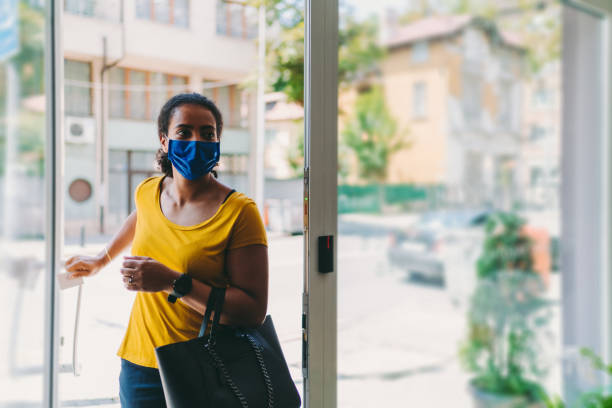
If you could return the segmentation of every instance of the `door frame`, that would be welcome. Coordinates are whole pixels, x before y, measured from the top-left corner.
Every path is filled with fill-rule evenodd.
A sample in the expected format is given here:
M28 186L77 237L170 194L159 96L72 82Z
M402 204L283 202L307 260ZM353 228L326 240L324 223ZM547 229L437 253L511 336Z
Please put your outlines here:
M305 0L305 99L304 122L305 126L304 211L304 282L303 305L303 347L304 407L309 408L332 408L337 406L337 213L337 159L338 83L337 79L338 65L338 0ZM319 255L318 246L319 238L330 236L331 248L333 267L330 273L319 273Z
M562 186L561 191L562 249L562 297L563 353L563 378L564 398L570 405L585 388L589 388L577 349L581 347L589 347L606 361L612 361L612 324L611 320L612 294L610 243L612 228L610 212L612 180L610 176L612 156L612 129L610 125L612 114L612 74L610 61L612 56L612 4L606 0L563 0L563 46L562 67L563 77ZM602 386L610 380L600 374L596 381Z
M60 337L59 328L59 292L55 277L62 269L63 232L64 228L63 201L64 184L63 175L64 141L63 132L63 55L61 23L64 1L50 0L46 2L44 55L45 73L46 125L45 165L46 233L45 303L43 402L44 407L55 408L59 406L58 392L59 352Z

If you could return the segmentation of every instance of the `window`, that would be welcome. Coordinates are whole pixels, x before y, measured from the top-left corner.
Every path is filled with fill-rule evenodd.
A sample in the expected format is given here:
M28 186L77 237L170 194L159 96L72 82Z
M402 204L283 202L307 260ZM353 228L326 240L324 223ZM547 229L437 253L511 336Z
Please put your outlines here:
M147 73L140 71L128 70L128 84L130 87L127 93L129 97L129 105L128 116L134 119L146 119L150 116L147 111L147 96L148 92L147 87Z
M125 98L124 94L125 72L124 68L114 68L109 71L109 114L111 118L120 118L125 117Z
M187 78L185 77L156 72L142 71L123 68L112 68L109 74L109 93L110 115L113 118L148 120L156 118L162 106L172 95L187 91Z
M219 0L217 4L217 16L216 20L217 34L239 38L248 39L256 38L257 33L257 15L256 11L253 7L249 7L245 5L223 0Z
M530 170L530 186L534 187L539 185L543 182L544 176L544 171L541 167L533 166Z
M66 85L65 86L65 111L67 115L80 116L92 116L92 96L90 83L91 81L91 66L89 63L70 60L65 60L64 65Z
M463 111L466 122L471 123L477 122L480 118L482 101L482 79L477 75L469 74L465 73L463 77L463 86L462 95Z
M470 29L465 32L464 41L464 45L465 55L466 59L479 62L480 61L487 57L488 49L487 42L483 33L474 29Z
M174 0L173 5L174 3L174 25L182 27L189 27L189 22L188 18L189 14L189 9L188 0Z
M429 54L429 49L427 41L422 41L414 44L412 48L411 59L412 57L412 62L419 63L427 61Z
M532 125L530 129L529 138L530 141L536 141L544 139L548 136L552 134L552 133L551 129L542 126L536 125Z
M136 17L139 18L143 18L145 19L150 18L152 10L152 5L150 0L137 0L136 3Z
M427 113L427 87L425 82L418 82L413 85L413 118L417 118L417 119L426 117Z
M142 19L146 19L157 22L185 28L189 27L189 0L136 0L136 17Z
M150 115L154 118L157 116L161 108L168 98L168 75L161 73L151 73L150 91L151 105L151 110Z
M553 92L551 89L544 86L539 86L533 93L533 107L544 108L551 107L553 102Z
M232 154L227 155L223 155L223 156L220 162L220 172L231 174L235 174L246 173L248 170L248 155Z
M512 83L508 81L505 81L500 84L499 99L499 124L503 127L512 127L513 121L513 117L515 105L515 100L513 92L513 87Z
M241 121L242 117L241 113L242 95L237 85L229 85L227 86L221 86L213 88L205 88L203 94L213 100L223 115L225 125L228 127L241 127Z
M121 22L121 0L65 0L64 8L67 13L87 17L99 18L115 22Z

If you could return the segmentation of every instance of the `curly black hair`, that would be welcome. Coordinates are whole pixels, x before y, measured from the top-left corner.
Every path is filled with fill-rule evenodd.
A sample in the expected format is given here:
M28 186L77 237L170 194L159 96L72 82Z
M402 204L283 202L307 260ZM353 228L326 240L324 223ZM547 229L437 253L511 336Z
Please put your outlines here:
M212 100L198 93L182 93L174 96L167 101L161 109L157 120L158 132L159 136L167 135L171 117L175 110L180 106L188 104L201 106L210 111L215 119L216 125L216 131L218 139L220 140L223 127L223 120L221 112ZM156 165L158 169L168 177L172 177L173 173L172 166L167 153L160 147L156 155ZM217 174L214 170L213 174L216 178Z

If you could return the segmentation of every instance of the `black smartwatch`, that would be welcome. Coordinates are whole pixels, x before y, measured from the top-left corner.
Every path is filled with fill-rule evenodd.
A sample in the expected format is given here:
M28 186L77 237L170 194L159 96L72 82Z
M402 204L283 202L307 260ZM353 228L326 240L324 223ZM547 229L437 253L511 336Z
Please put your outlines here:
M188 274L183 274L172 283L173 291L168 296L167 300L171 303L175 303L177 299L182 297L186 295L191 291L192 287L192 279Z

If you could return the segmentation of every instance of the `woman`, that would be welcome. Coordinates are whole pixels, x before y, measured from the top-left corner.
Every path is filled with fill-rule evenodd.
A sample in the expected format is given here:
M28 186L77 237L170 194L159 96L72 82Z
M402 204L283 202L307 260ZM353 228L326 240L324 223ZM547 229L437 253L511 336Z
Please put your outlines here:
M94 275L130 244L132 256L125 256L120 272L126 289L137 292L126 333L118 353L121 358L120 395L122 407L165 407L163 392L154 351L156 347L197 337L212 286L227 288L221 323L238 326L257 326L265 319L267 305L268 277L267 241L265 231L255 203L247 197L220 183L213 174L219 159L219 144L223 123L221 113L212 101L200 94L177 94L162 107L158 120L158 134L161 145L156 159L165 176L146 179L135 190L136 211L130 214L121 229L104 250L94 257L76 256L67 261L66 268L73 278Z

